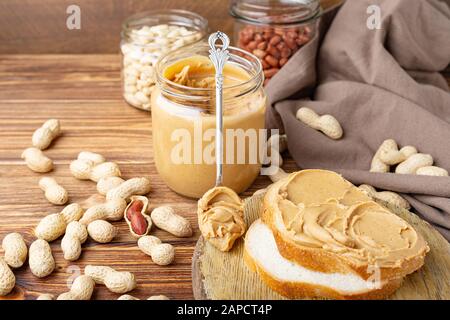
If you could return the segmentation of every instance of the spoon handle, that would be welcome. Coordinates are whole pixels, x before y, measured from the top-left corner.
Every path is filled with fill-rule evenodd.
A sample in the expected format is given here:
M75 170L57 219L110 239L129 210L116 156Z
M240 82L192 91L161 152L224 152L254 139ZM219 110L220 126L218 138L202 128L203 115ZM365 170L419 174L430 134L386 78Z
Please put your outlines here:
M216 167L216 186L222 185L223 181L223 164L224 156L223 133L223 79L224 81L223 73L223 69L229 58L228 48L230 41L228 36L219 31L210 35L209 39L210 53L209 57L214 65L216 74L215 73L216 113L216 134L215 139ZM221 40L222 46L216 46L217 40Z

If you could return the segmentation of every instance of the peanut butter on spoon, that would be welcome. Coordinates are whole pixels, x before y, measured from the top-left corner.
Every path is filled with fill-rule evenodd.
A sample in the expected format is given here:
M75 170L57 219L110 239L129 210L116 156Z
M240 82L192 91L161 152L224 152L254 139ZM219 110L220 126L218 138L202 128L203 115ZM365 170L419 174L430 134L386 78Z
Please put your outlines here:
M210 54L210 58L215 70L216 129L215 151L216 155L216 186L205 193L198 203L198 220L200 229L204 238L221 251L229 251L233 246L235 240L242 236L247 228L243 218L244 213L242 201L235 191L227 187L222 186L223 182L223 153L224 149L223 142L223 80L224 82L223 70L224 66L229 58L229 54L227 50L229 43L229 38L221 32L216 32L209 37ZM216 48L215 44L217 40L221 40L223 45L221 48ZM186 74L190 69L186 69Z
M198 224L203 237L219 250L224 251L229 251L233 246L236 240L242 236L246 229L246 224L244 220L244 209L243 202L237 194L232 189L225 187L215 187L204 194L204 195L198 202Z

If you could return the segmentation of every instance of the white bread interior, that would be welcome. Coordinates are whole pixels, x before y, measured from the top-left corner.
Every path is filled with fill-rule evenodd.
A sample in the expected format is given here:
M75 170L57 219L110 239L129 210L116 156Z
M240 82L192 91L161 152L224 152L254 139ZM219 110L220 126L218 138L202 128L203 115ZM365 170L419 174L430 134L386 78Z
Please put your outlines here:
M367 280L373 276L372 270L369 264L365 263L360 263L356 264L344 255L319 248L301 245L295 242L280 219L280 210L276 204L280 197L280 191L284 185L302 173L318 172L331 173L338 176L336 173L320 170L306 170L294 173L286 178L279 181L271 186L265 196L262 213L262 221L272 230L278 250L283 257L293 262L310 270L327 273L353 274ZM379 271L381 280L389 282L401 279L422 267L424 263L425 256L429 250L429 248L421 235L417 233L418 243L422 244L416 254L401 259L393 266L381 266Z
M398 288L401 283L401 279L397 279L380 283L364 279L356 274L332 273L325 273L308 269L285 258L280 254L274 237L270 228L260 220L256 220L248 230L245 239L245 254L246 261L250 268L258 272L264 281L273 289L281 294L290 298L312 298L359 299L382 298L390 294Z

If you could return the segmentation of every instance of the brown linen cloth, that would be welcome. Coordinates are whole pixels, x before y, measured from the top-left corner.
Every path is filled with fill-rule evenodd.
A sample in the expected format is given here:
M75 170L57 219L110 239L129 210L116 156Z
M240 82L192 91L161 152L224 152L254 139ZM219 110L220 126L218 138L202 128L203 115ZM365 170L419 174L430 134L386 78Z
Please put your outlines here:
M411 175L369 173L372 156L385 139L393 138L402 146L415 145L421 153L428 153L434 157L436 165L450 170L450 93L446 81L438 72L446 68L450 61L450 9L446 3L436 0L347 0L334 17L333 11L323 17L320 26L321 32L308 44L296 53L269 83L267 89L272 106L267 113L267 128L280 128L287 133L289 150L300 168L323 168L337 171L355 184L367 183L378 188L402 193L422 217L433 225L450 241L450 177L431 177ZM321 114L331 114L338 119L344 130L344 137L337 142L296 120L296 112L301 106L310 108ZM366 25L368 5L380 5L382 17L382 27L378 30L370 30Z

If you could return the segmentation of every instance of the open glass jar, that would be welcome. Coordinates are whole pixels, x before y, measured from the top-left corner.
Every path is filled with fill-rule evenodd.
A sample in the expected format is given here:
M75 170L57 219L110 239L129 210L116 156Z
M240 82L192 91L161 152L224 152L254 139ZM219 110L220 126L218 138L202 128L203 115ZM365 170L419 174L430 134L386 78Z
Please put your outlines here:
M168 52L199 41L203 39L208 31L208 23L206 19L192 12L181 10L163 10L159 11L148 11L134 15L129 18L123 23L122 30L121 51L123 60L122 69L123 95L125 100L132 106L145 110L150 111L150 105L151 95L155 85L155 81L154 66L159 58Z
M199 198L208 190L215 186L216 167L215 162L215 69L209 58L209 45L201 43L171 52L160 60L156 66L157 87L152 95L152 120L154 153L157 170L168 186L176 192L189 197ZM257 57L237 48L229 47L230 58L224 68L223 109L224 137L224 165L223 169L224 185L240 194L248 188L259 174L263 156L261 155L265 141L265 113L267 101L265 92L262 87L264 77L261 64Z
M234 41L238 47L251 52L261 60L263 66L266 84L289 60L298 50L312 39L316 30L316 20L321 14L320 0L232 0L230 8L230 14L236 19L235 24Z

